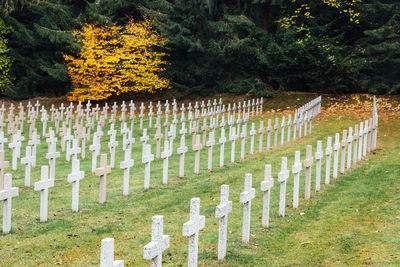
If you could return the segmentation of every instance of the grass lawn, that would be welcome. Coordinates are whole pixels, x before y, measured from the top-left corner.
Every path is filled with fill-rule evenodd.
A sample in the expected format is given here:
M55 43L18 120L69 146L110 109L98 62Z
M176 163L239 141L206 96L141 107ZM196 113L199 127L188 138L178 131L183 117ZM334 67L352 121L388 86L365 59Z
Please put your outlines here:
M288 180L285 218L278 217L279 185L276 178L280 168L281 157L287 156L290 170L293 163L296 149L301 151L301 160L304 160L306 145L312 144L315 153L317 140L322 140L324 150L327 138L366 118L370 107L363 104L370 98L345 97L346 101L332 96L324 102L330 104L313 123L313 135L280 146L270 151L246 156L245 160L240 161L240 140L236 145L236 163L230 164L230 141L225 144L225 167L207 171L207 153L205 148L201 153L200 175L193 175L194 155L190 148L186 156L186 176L182 179L178 178L179 156L175 154L179 141L178 137L174 144L174 154L169 161L169 176L168 185L162 185L162 159L156 159L151 166L150 190L144 190L144 166L141 162L140 130L135 131L136 142L133 148L135 166L131 169L130 196L122 196L123 170L119 169L119 162L123 159L121 135L116 160L116 167L107 178L107 203L98 204L99 178L90 173L91 165L91 152L86 150L86 159L81 161L81 169L86 172L80 186L80 212L71 212L72 185L67 182L67 176L71 171L71 162L65 162L65 152L57 159L55 187L49 189L49 222L39 223L39 192L24 186L24 167L20 164L18 171L13 172L13 185L20 187L20 195L12 200L12 234L0 235L0 265L7 266L41 265L45 266L55 264L85 266L99 266L101 238L115 237L115 259L124 260L126 265L142 266L150 264L142 258L142 247L151 240L151 219L153 215L164 215L164 234L170 235L170 248L163 253L163 265L178 266L187 266L188 239L182 236L182 225L189 220L190 199L198 196L201 200L201 215L206 215L206 225L199 235L199 266L255 266L286 265L400 265L400 163L400 124L399 111L381 101L378 146L376 153L369 155L337 180L332 179L332 185L321 185L321 192L315 193L315 164L313 168L311 201L304 201L304 170L300 178L300 202L298 210L292 209L293 175ZM220 202L220 187L223 183L230 185L230 198L233 202L233 212L229 215L228 229L227 258L223 261L217 261L218 220L215 216L215 208ZM242 208L239 197L244 187L245 173L252 173L256 196L252 203L251 230L250 244L241 243ZM265 164L272 164L272 174L276 181L271 195L270 226L267 230L261 226L262 193L260 189ZM37 167L32 170L32 184L40 179L40 166L49 164L45 156L47 145L42 138L38 153ZM265 127L267 118L273 118L285 108L281 103L263 117ZM213 166L217 167L219 160L219 146L215 146L213 153ZM102 138L102 152L108 151L108 136ZM295 103L298 96L290 95L287 102ZM323 184L325 161L324 156L321 180ZM258 152L258 134L255 139L255 147ZM186 144L191 145L191 136L187 136ZM255 118L256 128L258 128L260 118ZM6 158L11 160L11 153L7 150ZM246 151L249 152L249 137L246 143ZM151 139L153 154L155 151L154 140ZM38 131L41 132L41 126L38 122ZM149 135L154 137L154 128ZM23 148L20 155L26 155ZM216 135L219 139L219 130Z

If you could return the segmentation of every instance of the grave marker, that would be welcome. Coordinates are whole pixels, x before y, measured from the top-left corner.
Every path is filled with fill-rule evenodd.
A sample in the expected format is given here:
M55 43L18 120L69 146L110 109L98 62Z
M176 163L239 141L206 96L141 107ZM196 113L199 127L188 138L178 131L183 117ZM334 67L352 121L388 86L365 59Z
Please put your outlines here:
M112 238L106 238L101 240L101 246L100 266L101 267L124 267L124 261L120 260L114 260L114 239Z
M327 146L325 152L326 158L325 175L325 184L329 184L330 182L330 175L331 163L332 145L332 138L330 137L328 137L327 142Z
M208 170L212 170L212 165L213 147L215 144L214 132L212 131L210 131L209 134L209 139L206 144L206 145L208 148Z
M267 134L267 150L270 150L271 148L271 136L272 128L271 119L268 119Z
M337 178L338 176L338 163L339 157L340 141L340 134L338 133L336 133L335 138L335 142L333 147L334 153L334 159L333 174L333 178Z
M294 180L293 185L294 186L293 191L293 208L297 209L299 204L299 187L300 173L302 169L302 165L300 159L300 151L296 151L295 154L295 158L294 163L292 167L292 172L294 176Z
M255 123L253 121L252 124L250 132L251 139L250 140L250 153L251 155L254 154L254 137L256 133L255 127Z
M282 157L281 162L281 170L278 174L278 181L280 184L280 194L279 211L279 215L283 217L285 216L286 190L286 182L289 176L289 172L287 169L287 157Z
M147 144L143 146L142 161L145 165L145 174L144 185L144 189L149 189L150 181L150 173L151 161L155 160L154 159L154 155L152 154L151 153L151 145L149 144Z
M304 160L305 174L305 199L310 199L311 189L311 171L313 162L312 151L312 147L311 145L307 145L306 155L306 159Z
M219 138L220 150L220 158L219 165L220 167L224 166L224 148L226 141L225 133L225 129L223 126L221 129L221 137Z
M218 260L222 260L225 258L226 254L227 235L228 221L228 214L231 213L232 209L232 201L229 201L229 185L221 185L221 196L220 203L216 208L215 216L220 219L219 220L219 225L218 248Z
M5 174L4 176L4 180L3 184L4 186L2 190L0 190L0 201L3 201L3 233L7 234L8 233L10 232L11 228L11 216L12 198L17 196L19 195L19 191L18 187L12 187L12 175L10 174Z
M201 139L200 135L196 135L196 141L194 145L192 147L193 151L195 151L195 156L194 169L194 173L197 174L199 173L200 161L200 150L202 149L203 145L201 144L200 137Z
M236 129L234 126L230 128L229 137L230 142L231 140L231 162L233 163L235 160L235 142L238 135L236 133Z
M198 254L198 239L199 231L204 228L205 224L205 216L200 215L200 198L191 198L190 215L190 220L183 225L183 236L188 236L189 238L188 266L193 267L197 266Z
M106 200L106 184L107 174L111 172L111 167L109 166L107 166L107 154L101 154L100 167L95 170L95 175L100 177L99 199L99 203L103 204Z
M358 129L359 125L357 124L355 124L354 133L353 140L354 138L353 143L353 164L354 166L357 162L357 153L358 149L357 144L358 146L359 133Z
M260 128L258 129L259 137L259 152L261 153L263 149L263 135L265 131L263 120L260 120Z
M351 126L349 129L349 133L347 139L347 144L348 142L347 149L347 168L348 170L351 166L352 158L352 150L353 144L352 146L353 138L353 129Z
M129 188L130 172L130 168L133 167L134 163L134 161L135 160L131 159L131 149L127 149L125 150L124 151L124 161L120 162L120 168L124 170L123 183L123 195L125 196L129 194Z
M48 213L48 190L49 188L54 186L54 179L49 179L48 172L49 174L48 167L49 166L42 166L41 169L41 180L37 182L35 182L34 186L34 190L36 191L40 191L40 221L43 222L47 221Z
M152 221L152 235L151 242L144 246L143 251L143 258L150 261L150 267L162 267L162 252L169 248L169 235L163 235L163 216L153 216Z
M264 181L261 182L261 190L263 193L263 198L262 219L262 226L264 227L268 227L269 225L269 216L270 202L270 198L271 190L274 185L274 180L271 176L271 165L267 164L266 166L265 164Z
M255 196L255 190L252 186L252 174L246 174L245 179L244 187L244 191L240 195L240 202L243 203L243 215L242 236L242 241L246 243L249 243L250 231L251 207L251 201Z
M72 172L68 175L67 179L69 183L72 183L72 210L74 211L78 211L79 209L79 186L80 182L84 177L84 171L80 171L80 161L77 159L73 159L72 162Z
M245 139L247 135L247 127L245 123L243 126L242 124L242 131L240 135L241 139L242 137L241 144L241 158L243 161L245 154ZM239 128L238 129L239 131Z
M168 182L168 160L169 158L172 154L172 150L170 147L168 140L165 140L164 143L164 150L161 154L161 158L163 159L163 179L162 177L163 184L167 184Z
M316 168L316 182L315 189L317 192L320 191L321 177L321 161L323 156L322 147L322 141L318 140L317 143L317 151L315 152Z
M343 174L344 174L345 168L346 153L347 141L347 130L343 130L341 145L341 158L340 173Z
M25 166L25 186L30 186L31 176L31 167L33 160L33 158L30 145L29 147L28 145L26 148L26 156L23 158L21 158L21 164L24 164ZM3 156L4 158L4 155Z

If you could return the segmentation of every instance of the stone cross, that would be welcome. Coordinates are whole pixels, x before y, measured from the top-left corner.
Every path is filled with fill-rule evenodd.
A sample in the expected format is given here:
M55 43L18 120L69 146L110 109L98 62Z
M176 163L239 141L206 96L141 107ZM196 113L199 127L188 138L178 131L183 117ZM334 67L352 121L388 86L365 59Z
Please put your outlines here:
M151 153L151 145L149 144L145 144L143 147L142 159L142 163L146 164L145 165L145 174L144 185L144 189L149 189L150 183L150 173L151 161L155 160L154 159L154 155L152 154Z
M266 129L267 131L267 150L270 150L271 148L271 136L272 128L271 119L268 119L268 125Z
M215 144L214 132L212 131L210 131L209 134L209 139L206 143L206 145L208 148L208 170L212 170L212 161L213 151L213 147Z
M73 136L71 134L71 128L67 128L67 133L64 137L64 139L66 142L66 160L69 161L70 161L70 157L71 141L73 140Z
M183 225L183 236L188 236L189 238L188 266L193 267L197 266L198 254L198 239L199 231L204 228L205 224L205 216L200 215L200 198L191 198L190 215L190 220Z
M363 126L363 122L360 122L359 134L358 145L358 161L360 161L362 157L363 138L364 132Z
M13 136L13 140L10 144L9 142L9 148L12 149L12 170L17 170L17 157L18 154L17 150L19 145L20 147L21 143L17 141L16 134L14 134Z
M144 110L145 109L144 104L145 103L141 102L141 106L139 107L140 111L139 117L140 119L140 129L144 128L143 127Z
M73 138L72 146L70 150L70 155L72 155L72 159L76 159L78 158L78 154L81 153L81 149L78 144L79 143L78 139Z
M369 118L368 123L369 127L368 128L368 139L367 152L371 152L372 148L373 134L373 118Z
M207 131L209 128L207 124L207 119L205 116L203 120L203 124L201 128L201 129L203 133L203 139L202 143L204 147L204 144L205 146L206 140Z
M100 267L124 267L124 261L122 260L114 260L114 239L112 238L104 238L106 239L102 239L101 244Z
M320 191L321 177L321 161L323 156L322 145L322 141L318 140L317 143L317 151L315 152L316 168L316 182L315 189L317 192Z
M115 166L115 152L117 145L118 147L119 142L117 141L116 140L116 132L114 129L114 124L111 124L110 129L108 132L108 135L110 135L110 140L108 144L110 151L110 164L111 168L114 168Z
M19 191L18 187L12 187L12 175L10 174L5 174L4 177L4 187L0 192L0 201L3 201L3 233L7 234L8 233L10 232L11 228L11 216L12 198L18 196L19 192Z
M236 140L238 136L238 134L236 134L236 129L234 126L230 128L229 137L230 142L231 140L231 162L233 163L235 160L235 146Z
M56 143L49 143L49 150L47 154L46 152L46 157L49 161L50 171L50 179L53 180L55 179L55 172L56 158L60 157L60 152L56 152Z
M163 216L156 215L158 216L153 216L152 221L152 235L151 242L144 246L143 251L143 258L150 261L150 267L162 267L162 252L169 248L169 239L170 241L169 235L163 235Z
M156 126L156 131L154 139L155 139L156 143L156 157L159 158L160 158L161 150L161 140L163 136L161 130L161 126L159 125Z
M72 210L74 211L78 211L79 209L79 186L80 180L84 178L84 171L80 171L80 161L77 159L72 159L72 171L68 176L67 178L69 183L72 183Z
M106 200L106 180L107 174L111 172L111 167L109 166L107 166L107 154L101 154L100 167L95 170L95 175L100 177L99 199L99 203L103 204Z
M124 170L123 185L123 195L126 196L129 194L129 188L130 172L130 168L133 167L134 163L134 161L135 160L131 159L131 149L126 149L124 155L124 161L121 161L120 164L120 168Z
M346 156L347 138L347 130L343 130L341 145L341 156L340 173L343 174L344 174L345 170L345 162Z
M340 139L340 134L338 133L336 133L335 138L335 142L333 146L334 156L333 168L333 172L332 176L333 178L337 178L338 176L338 163L339 159Z
M0 150L0 189L1 191L4 187L3 183L4 181L4 170L9 167L9 161L5 161L4 155L4 151L2 150Z
M196 135L195 143L192 147L193 151L195 151L195 156L194 169L194 173L197 174L199 173L200 163L200 151L203 147L203 146L200 139L201 138L200 135Z
M244 159L245 153L245 139L247 135L247 127L244 123L242 126L242 131L240 135L241 139L242 137L241 144L241 159Z
M4 151L4 144L8 142L8 139L4 137L4 132L2 131L0 131L0 150Z
M285 120L285 116L282 117L281 128L281 144L285 143L284 142L285 136L285 128L286 124Z
M312 151L312 147L311 145L307 145L306 154L306 159L304 160L305 174L305 199L310 199L311 191L311 171L313 162Z
M179 173L179 177L184 177L184 170L185 154L188 150L188 148L185 144L185 132L186 134L185 122L182 122L182 127L180 131L181 136L180 143L180 147L177 148L177 152L180 156Z
M288 120L287 124L288 128L287 140L289 143L291 136L291 127L292 123L291 114L289 114Z
M359 133L358 129L359 125L357 124L355 124L353 140L353 165L357 163L357 153L358 149L357 144L358 146Z
M163 159L163 179L162 177L163 184L167 184L168 182L168 160L169 158L172 154L172 150L170 147L169 142L170 141L166 140L164 142L164 150L161 154L161 158Z
M263 197L262 218L262 226L264 227L268 227L269 225L269 216L270 202L270 198L271 190L274 185L274 180L271 176L271 165L267 164L268 165L265 165L264 179L261 183L261 190L263 193Z
M295 154L295 158L294 163L292 166L292 172L294 177L293 186L293 204L292 202L293 208L297 209L299 204L299 185L300 173L302 169L302 165L300 159L300 151L296 151Z
M225 127L221 128L221 137L219 138L220 150L220 158L219 165L220 167L224 166L224 148L226 141L225 132L225 128L223 128Z
M89 150L92 151L92 172L96 172L95 171L97 167L97 158L100 153L100 144L96 135L93 135L93 144L89 146Z
M227 235L228 219L228 214L231 213L232 209L232 201L229 201L229 185L221 185L221 196L220 203L216 208L215 216L220 219L219 220L219 227L218 250L218 260L222 260L225 258L226 254Z
M240 202L243 203L243 214L242 235L242 241L246 243L250 242L249 241L250 235L250 230L251 208L251 201L255 196L255 190L252 186L252 174L246 174L245 177L244 190L240 195Z
M275 119L274 132L274 146L275 148L278 144L278 134L279 122L279 118L277 118Z
M147 134L147 130L145 127L143 130L143 134L141 138L140 136L140 141L144 144L148 142L149 138L149 136Z
M365 120L364 124L363 137L363 147L362 156L365 157L367 152L367 148L368 134L368 120Z
M326 157L325 174L325 184L329 184L330 182L331 164L332 145L332 138L330 137L328 137L327 142L327 146L325 152Z
M43 222L47 221L48 213L48 190L49 188L54 186L54 179L49 179L48 172L49 174L48 167L49 166L42 166L41 169L41 180L37 182L35 182L34 186L34 190L36 191L40 191L40 221Z
M250 142L250 154L254 154L254 137L256 133L255 127L255 123L253 121L252 123L250 133L249 133L251 137Z
M262 152L263 148L263 135L265 131L264 125L264 121L262 120L260 120L260 128L258 129L259 137L259 152Z
M350 127L347 139L347 144L348 142L347 149L347 168L348 170L351 166L352 156L352 151L353 143L352 145L353 139L353 129L354 128Z
M280 184L280 194L279 211L279 215L283 217L285 216L286 190L286 184L287 180L289 177L289 172L287 169L287 157L282 157L281 162L281 170L278 174L278 181Z
M30 145L29 147L28 145L26 148L26 156L23 158L21 158L21 164L24 164L25 166L25 186L30 186L31 176L31 167L33 160L33 158Z

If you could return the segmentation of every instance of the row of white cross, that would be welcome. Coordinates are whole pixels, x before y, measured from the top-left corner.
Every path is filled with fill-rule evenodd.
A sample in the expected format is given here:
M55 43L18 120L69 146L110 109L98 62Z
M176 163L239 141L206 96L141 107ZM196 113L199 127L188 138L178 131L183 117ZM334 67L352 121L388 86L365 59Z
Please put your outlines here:
M366 153L376 149L377 130L372 132L361 130L357 133L358 125L356 123L354 136L352 131L352 127L349 128L350 135L347 135L347 129L343 131L341 143L337 132L333 151L332 148L332 138L328 136L326 151L326 172L325 183L329 185L330 181L331 165L331 153L335 150L334 169L333 167L334 178L337 178L337 165L340 147L342 152L341 157L341 173L343 174L345 170L343 162L347 161L347 168L351 167L352 161L354 164L366 156ZM190 220L183 225L183 236L189 236L188 257L188 267L197 266L198 254L198 247L199 231L205 227L205 216L200 215L200 198L192 198L190 208ZM170 236L163 234L163 216L158 215L153 217L152 222L152 235L151 242L144 246L143 251L143 258L151 261L149 266L162 266L162 255L163 251L169 248L169 244ZM221 185L221 192L220 203L216 208L215 216L220 219L219 227L218 250L218 260L222 260L226 257L228 216L232 209L232 201L229 201L229 185ZM251 208L252 200L255 196L255 190L252 186L252 174L245 174L244 190L240 195L240 201L243 205L242 241L248 243L250 238ZM269 227L269 222L270 194L275 181L271 176L271 165L265 165L264 181L261 182L260 188L263 193L262 224L263 227ZM287 157L282 157L281 164L281 170L278 174L278 182L280 183L279 216L285 216L286 189L287 180L289 177L289 171L287 167ZM101 253L101 262L100 266L123 266L123 261L114 261L114 238L107 238L102 240ZM292 169L294 179L293 202L293 208L298 208L299 194L299 180L302 167L300 160L300 151L295 151L295 160ZM305 168L305 199L310 199L311 187L311 170L313 163L312 150L312 146L308 144L306 152L306 158L303 163ZM322 141L318 141L315 155L316 165L316 191L320 191L321 165L321 160L323 156L322 147ZM356 152L357 156L352 157L352 148ZM374 117L369 120L376 121L378 117ZM360 122L360 129L363 129L363 122Z
M93 143L89 148L92 152L92 170L100 179L99 202L103 204L106 200L106 178L115 164L115 149L118 144L116 140L116 133L112 123L111 128L108 132L110 139L109 145L111 154L110 167L107 163L107 154L101 154L100 167L97 169L97 157L99 156L101 143L100 140L103 133L99 124L93 136ZM49 166L42 166L41 175L41 180L35 183L35 190L41 191L40 202L40 221L47 221L48 189L54 186L56 158L60 157L60 152L56 152L57 136L56 138L54 132L51 128L46 141L48 144L48 152L45 157L49 160ZM72 183L72 211L78 211L79 207L79 181L84 178L84 172L80 170L80 162L77 157L79 153L83 154L85 150L85 146L82 142L82 148L79 147L78 142L71 134L71 129L68 128L61 147L66 149L66 160L70 160L72 155L72 172L68 176L68 182ZM133 142L132 133L124 123L124 128L120 129L123 136L124 159L120 164L120 168L124 169L123 190L124 195L129 195L129 180L130 176L129 171L134 162L131 156ZM26 151L26 156L21 159L21 163L25 165L25 186L30 186L30 169L36 165L36 146L41 142L34 130L32 136L28 143L33 147L27 146ZM154 155L151 154L151 149L150 144L147 144L148 137L145 129L141 139L143 146L142 161L145 165L145 180L144 178L145 189L150 188L150 164L154 159ZM17 170L16 160L20 155L21 143L24 139L19 129L16 134L13 134L12 141L9 145L13 152L12 159L12 169ZM171 137L169 141L165 141L164 150L160 155L163 160L163 183L166 184L168 180L168 159L172 154L173 140ZM181 145L177 151L180 155L180 176L184 176L184 154L188 150L185 144L185 122L182 122L181 137ZM195 135L195 143L191 146L195 152L195 173L199 173L200 157L200 151L203 146L200 142L200 135ZM212 130L209 134L209 139L206 143L208 150L208 169L212 169L212 149L215 142L214 133ZM235 161L234 157L235 153L235 140L239 135L235 133L235 126L231 126L230 135L230 140L232 141L231 158L231 162ZM220 161L220 166L224 166L224 144L226 140L224 129L222 126L220 142L221 146ZM241 134L242 142L241 158L244 159L245 149L245 139L247 135L247 127L244 123ZM4 152L0 150L0 165L1 175L8 166L8 162L4 160ZM254 146L255 124L252 122L252 128L250 132L251 138L251 149L250 154L254 154ZM264 131L263 123L261 121L259 130L260 136L260 152L263 148L262 141L262 135ZM6 222L11 221L11 218L3 218L5 222L3 229L5 233L9 232L11 226ZM274 146L277 146L277 138L278 120L276 120L275 133L275 141ZM7 195L7 200L14 196L16 196L11 193ZM0 189L3 189L2 180L0 176ZM8 175L3 178L11 180L11 175ZM284 142L284 132L282 129L282 142ZM2 146L7 141L3 136ZM288 133L288 140L290 140L290 127ZM4 190L16 191L8 188L4 187ZM9 185L12 182L7 180L5 184ZM306 123L305 130L305 136L308 128ZM270 133L267 142L270 145ZM267 131L271 128L267 126ZM268 144L267 149L271 149ZM11 209L11 201L9 205Z

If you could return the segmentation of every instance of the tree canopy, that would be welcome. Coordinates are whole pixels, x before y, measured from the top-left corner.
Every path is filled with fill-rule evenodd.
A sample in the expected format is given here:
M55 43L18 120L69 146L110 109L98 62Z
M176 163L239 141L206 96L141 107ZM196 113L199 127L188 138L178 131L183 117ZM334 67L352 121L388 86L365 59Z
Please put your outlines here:
M268 96L283 90L330 92L367 92L383 94L400 93L399 43L400 23L400 2L395 0L226 0L42 0L3 0L1 17L6 26L13 30L7 35L8 56L12 62L8 76L14 78L13 83L6 86L5 94L14 98L25 98L38 95L63 95L73 90L75 85L68 75L64 54L72 50L78 53L82 47L72 34L88 23L103 25L112 22L119 27L124 27L131 20L142 21L145 16L153 19L155 28L169 42L158 52L168 54L163 60L168 62L162 76L170 80L171 89L184 94L208 95L221 92L254 94Z

